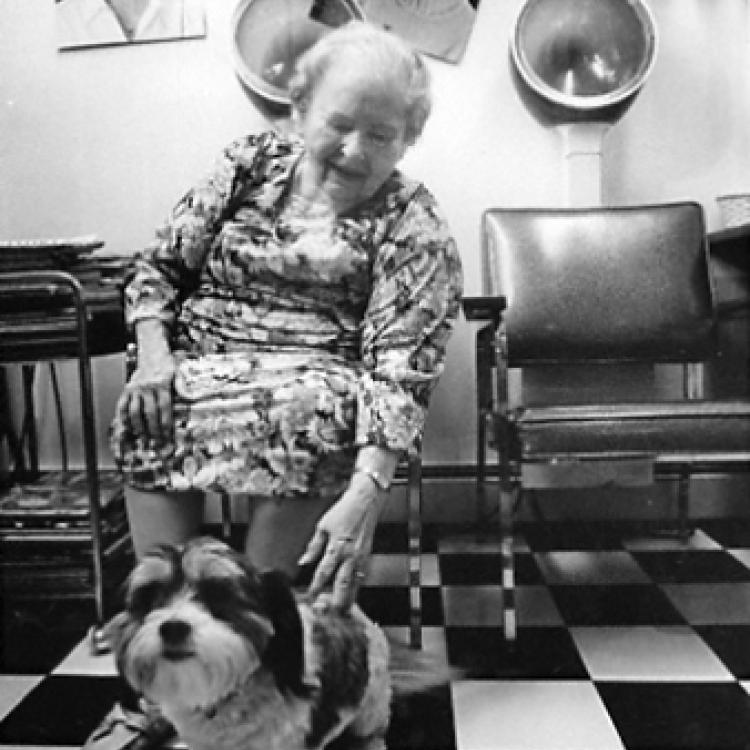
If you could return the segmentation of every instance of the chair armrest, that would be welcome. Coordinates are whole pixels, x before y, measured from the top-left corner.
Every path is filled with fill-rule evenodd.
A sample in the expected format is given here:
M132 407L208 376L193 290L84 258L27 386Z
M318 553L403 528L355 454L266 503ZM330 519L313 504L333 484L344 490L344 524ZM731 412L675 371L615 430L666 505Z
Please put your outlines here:
M507 301L505 296L474 296L472 297L462 297L462 303L464 314L467 320L472 321L491 321L496 327L499 321L503 312L507 306Z

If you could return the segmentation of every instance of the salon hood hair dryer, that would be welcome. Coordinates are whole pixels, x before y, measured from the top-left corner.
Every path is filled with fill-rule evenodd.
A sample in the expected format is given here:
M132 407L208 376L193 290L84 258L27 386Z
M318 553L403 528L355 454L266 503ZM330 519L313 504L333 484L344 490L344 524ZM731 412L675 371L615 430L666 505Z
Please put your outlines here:
M642 0L526 0L517 17L510 44L510 53L515 84L523 103L542 125L556 127L562 135L566 167L568 199L571 204L592 205L601 203L601 152L604 135L625 113L635 99L652 70L656 58L657 38L656 29L649 9Z
M231 22L232 54L236 73L246 92L257 108L277 123L288 116L290 103L287 87L298 57L331 29L355 19L362 19L363 15L356 0L238 0Z

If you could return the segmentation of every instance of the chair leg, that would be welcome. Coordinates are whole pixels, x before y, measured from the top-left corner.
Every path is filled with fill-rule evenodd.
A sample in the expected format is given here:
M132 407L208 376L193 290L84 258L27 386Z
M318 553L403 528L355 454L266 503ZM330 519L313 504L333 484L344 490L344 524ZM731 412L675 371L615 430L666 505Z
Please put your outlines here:
M422 645L422 603L421 580L422 500L422 471L421 458L418 454L409 456L408 463L408 548L409 570L409 644L412 649L420 649Z
M231 497L227 492L223 491L220 493L221 513L222 536L226 542L230 541L232 528L231 527Z
M487 498L486 493L486 458L487 422L488 416L485 412L480 410L477 415L477 442L476 493L475 519L479 525L486 521L489 515Z
M502 615L502 621L503 635L508 647L512 648L515 644L517 633L517 614L515 598L514 535L514 509L519 490L506 488L501 481L499 491L499 509L500 531L501 563Z
M686 543L694 532L695 528L691 525L689 515L689 497L691 476L689 471L681 470L676 478L677 484L677 494L676 498L677 506L677 517L675 522L668 521L653 532L656 536L675 539L684 544Z
M105 628L103 539L100 498L100 489L96 441L95 418L91 365L87 354L80 353L78 365L81 415L81 423L83 435L84 453L89 501L89 515L90 521L94 603L96 621L90 632L90 646L92 653L96 655L109 652L110 645Z
M681 542L686 543L694 530L689 526L689 501L690 479L689 473L684 471L679 474L677 492L678 516L677 535Z

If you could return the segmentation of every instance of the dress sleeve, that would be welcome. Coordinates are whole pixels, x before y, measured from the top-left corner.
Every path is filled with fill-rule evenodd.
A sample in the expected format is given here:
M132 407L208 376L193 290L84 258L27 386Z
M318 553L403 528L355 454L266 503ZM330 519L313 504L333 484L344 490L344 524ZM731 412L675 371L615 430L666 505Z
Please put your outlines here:
M429 398L444 368L446 346L458 315L463 281L461 265L455 242L432 196L424 187L419 187L409 201L395 228L380 247L373 263L371 294L363 322L362 341L363 372L359 385L356 441L358 445L374 444L395 451L405 451L422 437Z
M228 146L217 161L213 172L183 195L163 225L157 229L154 241L135 257L125 281L125 312L127 325L133 326L140 320L151 318L161 319L168 328L173 325L179 304L198 284L202 267L211 244L232 201L251 172L261 136L249 136Z

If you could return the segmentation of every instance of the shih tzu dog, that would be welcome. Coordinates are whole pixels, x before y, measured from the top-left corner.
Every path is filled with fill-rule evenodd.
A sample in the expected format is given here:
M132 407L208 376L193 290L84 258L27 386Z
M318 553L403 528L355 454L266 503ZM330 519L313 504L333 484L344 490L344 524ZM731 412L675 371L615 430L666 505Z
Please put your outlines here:
M154 550L140 561L127 581L125 610L113 619L110 630L118 670L136 691L159 706L164 716L173 723L181 740L192 750L313 750L325 747L337 737L348 746L364 750L383 750L390 716L391 682L389 671L389 644L382 630L356 606L346 616L331 608L324 597L313 605L297 601L283 574L257 572L244 558L222 542L204 537L179 548L164 546Z

